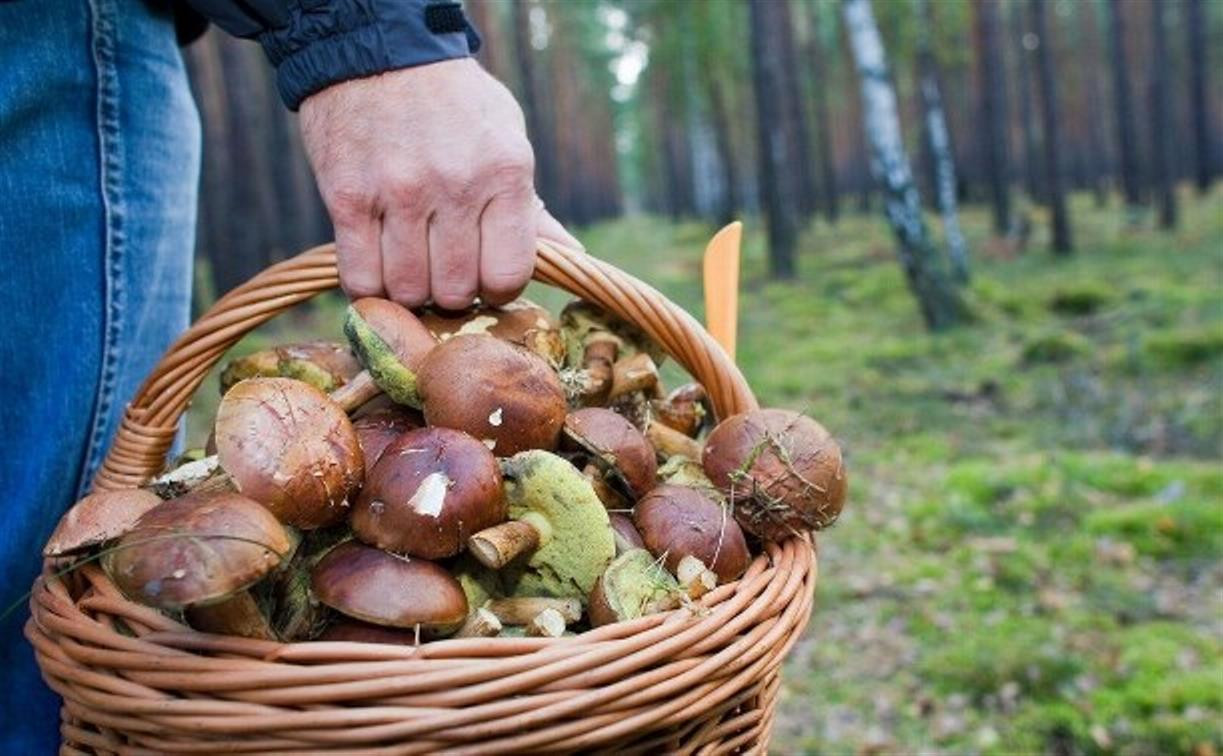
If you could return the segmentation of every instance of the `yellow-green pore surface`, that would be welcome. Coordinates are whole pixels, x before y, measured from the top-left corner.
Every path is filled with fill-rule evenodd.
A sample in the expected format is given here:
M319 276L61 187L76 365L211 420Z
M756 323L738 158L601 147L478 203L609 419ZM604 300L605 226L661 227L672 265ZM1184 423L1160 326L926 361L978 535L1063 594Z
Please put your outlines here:
M415 373L400 362L391 348L366 322L351 305L346 311L344 332L359 360L380 388L396 403L420 409L422 403L417 388L417 378Z
M510 518L530 522L541 530L541 547L525 560L519 559L504 568L501 573L507 594L517 596L544 596L577 598L585 605L596 581L615 556L614 540L607 513L587 479L571 463L556 455L542 450L530 450L515 455L501 463Z
M635 619L646 613L646 607L657 606L679 592L679 585L673 576L645 549L631 549L620 556L609 566L604 577L603 588L607 603L619 620Z

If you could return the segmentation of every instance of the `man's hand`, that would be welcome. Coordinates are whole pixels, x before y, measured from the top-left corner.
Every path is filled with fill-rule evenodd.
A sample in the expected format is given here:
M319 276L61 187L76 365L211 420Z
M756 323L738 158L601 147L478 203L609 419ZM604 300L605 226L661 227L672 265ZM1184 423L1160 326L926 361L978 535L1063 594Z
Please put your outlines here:
M510 92L471 59L456 59L339 83L305 99L300 109L303 138L322 195L334 223L341 285L351 297L385 295L411 308L431 301L443 309L464 309L477 295L495 305L514 299L530 279L534 264L536 235L580 246L544 209L533 188L534 156L526 135L523 114Z

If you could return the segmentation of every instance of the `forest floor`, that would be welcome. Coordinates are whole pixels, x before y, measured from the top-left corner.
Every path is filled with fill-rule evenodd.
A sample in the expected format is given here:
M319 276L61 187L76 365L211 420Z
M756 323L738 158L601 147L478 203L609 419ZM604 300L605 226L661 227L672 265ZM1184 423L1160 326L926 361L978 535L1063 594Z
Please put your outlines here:
M974 279L967 291L975 322L940 336L925 333L897 263L881 216L847 216L834 226L817 221L802 237L797 281L768 282L760 223L752 222L746 237L739 360L762 403L799 409L822 421L844 443L851 475L851 497L841 521L820 537L821 574L813 620L787 662L772 751L781 754L906 753L1213 754L1223 748L1223 361L1223 190L1203 199L1182 193L1182 226L1174 234L1154 231L1149 218L1128 226L1120 207L1096 208L1088 195L1073 198L1076 255L1061 261L1048 254L1043 214L1029 207L1036 231L1023 252L989 238L985 210L970 207L962 217L973 255ZM580 232L590 251L647 280L695 314L701 314L700 257L710 226L631 217ZM307 313L284 319L267 337L279 340L313 330L320 318ZM553 306L564 300L553 292L530 294Z

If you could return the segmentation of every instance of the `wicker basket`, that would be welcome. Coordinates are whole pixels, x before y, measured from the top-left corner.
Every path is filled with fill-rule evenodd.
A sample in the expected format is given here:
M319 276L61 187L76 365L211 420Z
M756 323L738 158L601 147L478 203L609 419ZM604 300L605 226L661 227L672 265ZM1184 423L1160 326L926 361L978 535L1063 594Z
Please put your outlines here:
M47 682L62 698L63 753L247 752L454 753L560 752L676 753L762 753L767 747L779 686L779 666L809 618L817 572L812 540L796 537L767 547L738 582L720 587L703 598L701 610L681 609L558 639L510 638L444 640L411 647L343 642L280 643L202 634L124 598L99 568L88 566L56 579L49 565L35 585L26 631ZM296 303L337 285L334 251L329 244L274 266L220 299L168 352L127 410L121 429L95 482L99 490L136 486L161 469L180 417L209 368L246 332ZM592 257L541 243L535 278L592 301L641 326L707 388L719 417L757 406L739 371L695 320L647 285Z

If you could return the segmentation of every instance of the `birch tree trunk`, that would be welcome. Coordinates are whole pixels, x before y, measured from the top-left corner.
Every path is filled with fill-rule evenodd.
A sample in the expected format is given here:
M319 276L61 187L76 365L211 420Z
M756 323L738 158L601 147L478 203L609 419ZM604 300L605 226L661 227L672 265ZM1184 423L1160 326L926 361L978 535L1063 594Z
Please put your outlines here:
M969 278L968 250L959 222L956 194L956 173L949 131L944 111L938 79L938 69L931 39L934 26L933 12L929 0L916 0L918 16L918 50L917 57L921 94L925 112L926 135L934 166L936 196L942 217L952 275L960 282L966 282Z
M952 326L964 318L965 310L957 290L946 274L932 245L922 216L920 199L913 181L908 158L904 150L895 93L888 73L883 45L869 0L843 0L843 9L849 43L860 79L864 131L872 153L871 168L883 190L886 214L898 241L897 254L927 325L931 330L941 330Z
M1032 30L1036 37L1036 53L1039 93L1041 102L1045 189L1045 197L1051 212L1051 230L1053 251L1058 254L1069 254L1073 248L1065 196L1063 175L1060 158L1060 132L1061 126L1058 114L1058 96L1053 67L1053 40L1048 28L1045 11L1047 0L1030 0L1032 19Z
M1158 209L1158 223L1161 228L1168 229L1175 227L1177 220L1174 171L1172 163L1171 147L1175 138L1171 107L1167 84L1169 60L1164 17L1165 3L1153 2L1149 5L1151 14L1150 21L1152 43L1150 69L1148 80L1149 91L1151 156L1150 160L1152 184Z

